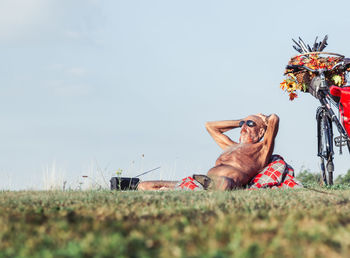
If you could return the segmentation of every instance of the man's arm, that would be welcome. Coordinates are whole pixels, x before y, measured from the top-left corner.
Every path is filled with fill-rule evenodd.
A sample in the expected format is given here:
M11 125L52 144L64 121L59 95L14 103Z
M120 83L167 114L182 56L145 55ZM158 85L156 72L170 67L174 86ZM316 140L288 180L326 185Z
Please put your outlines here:
M231 146L237 144L237 142L232 141L229 137L224 134L224 132L228 131L235 128L239 127L239 122L242 120L227 120L223 121L219 121L207 122L205 124L207 130L217 144L224 150L229 146Z
M271 114L271 115L266 117L267 121L267 129L265 133L263 143L266 154L264 163L268 163L266 162L270 161L265 159L269 159L274 149L274 146L275 138L277 134L279 126L279 117L275 114Z

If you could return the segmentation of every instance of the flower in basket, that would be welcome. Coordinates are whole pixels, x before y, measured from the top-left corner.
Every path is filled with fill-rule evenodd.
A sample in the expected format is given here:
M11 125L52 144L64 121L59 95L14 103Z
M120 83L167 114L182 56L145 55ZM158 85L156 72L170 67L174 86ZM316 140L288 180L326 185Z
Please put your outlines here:
M280 84L280 88L283 90L288 92L290 100L292 100L297 97L297 94L294 92L297 90L304 90L305 92L305 87L306 87L304 83L299 83L295 75L293 74L288 74L286 79L281 83Z

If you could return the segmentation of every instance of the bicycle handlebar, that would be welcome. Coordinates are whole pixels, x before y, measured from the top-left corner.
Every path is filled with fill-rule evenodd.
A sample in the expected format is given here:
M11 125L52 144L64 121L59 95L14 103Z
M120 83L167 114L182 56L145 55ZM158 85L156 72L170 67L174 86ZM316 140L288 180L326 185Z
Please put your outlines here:
M300 65L288 65L287 64L286 69L291 69L295 71L305 69L311 72L316 72L319 70L315 70L310 68L306 66Z
M338 67L338 66L342 66L342 69L345 69L347 64L348 65L350 64L347 62L342 61L336 64L330 69L313 69L303 65L288 65L287 64L286 69L290 69L294 71L295 72L299 71L304 69L314 73L317 72L331 71ZM284 74L287 74L291 72L288 72Z

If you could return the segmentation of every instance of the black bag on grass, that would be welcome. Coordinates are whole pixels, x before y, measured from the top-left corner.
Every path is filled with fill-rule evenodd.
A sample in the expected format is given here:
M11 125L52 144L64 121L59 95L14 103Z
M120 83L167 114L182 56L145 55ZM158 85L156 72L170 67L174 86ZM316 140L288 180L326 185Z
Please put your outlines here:
M138 178L120 177L112 177L110 181L111 185L111 190L136 190L139 182L141 180Z

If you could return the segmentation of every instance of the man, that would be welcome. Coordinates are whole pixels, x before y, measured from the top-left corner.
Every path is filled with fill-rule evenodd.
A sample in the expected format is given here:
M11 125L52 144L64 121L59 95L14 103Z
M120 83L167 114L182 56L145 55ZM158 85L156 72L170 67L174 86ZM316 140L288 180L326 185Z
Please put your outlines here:
M214 140L224 151L216 161L215 166L208 171L207 175L210 179L212 185L214 185L213 189L224 190L231 190L235 188L244 186L268 164L274 148L274 141L278 131L279 120L278 116L274 114L267 116L260 114L252 115L240 120L231 120L211 122L206 122L206 128ZM148 181L139 183L138 190L164 190L173 189L177 183L176 181ZM224 133L237 127L241 128L239 143L233 141Z

